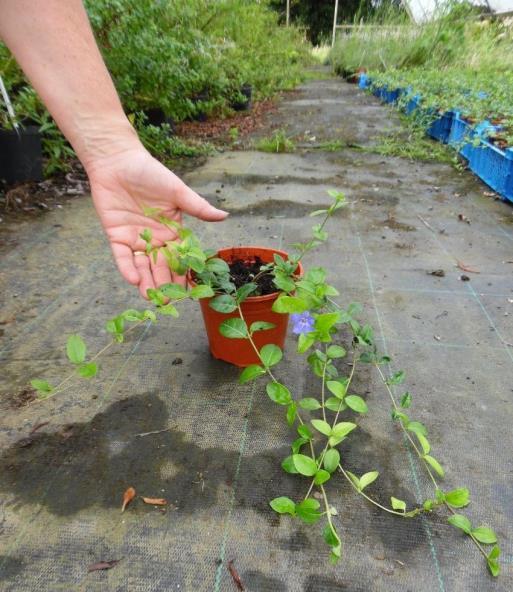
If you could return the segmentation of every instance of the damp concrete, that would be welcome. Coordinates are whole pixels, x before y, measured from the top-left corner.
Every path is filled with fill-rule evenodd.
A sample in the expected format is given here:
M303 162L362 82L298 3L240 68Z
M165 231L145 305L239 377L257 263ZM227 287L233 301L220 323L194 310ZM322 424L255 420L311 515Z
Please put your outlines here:
M227 152L213 156L185 178L195 189L232 214L222 225L189 221L207 247L252 244L283 248L310 235L311 211L329 204L328 188L346 192L349 205L329 222L330 241L304 259L308 266L325 266L343 304L362 302L362 319L374 326L379 347L393 358L392 368L406 371L405 387L413 396L412 416L428 425L434 454L446 468L445 489L469 486L472 502L467 511L473 523L494 526L502 544L502 576L492 582L478 553L439 513L417 520L403 520L368 507L341 479L327 485L343 544L343 561L331 567L319 525L309 526L271 512L267 501L281 494L300 499L306 483L280 470L293 434L284 424L283 409L270 403L262 382L237 385L238 370L210 357L198 306L187 302L179 317L137 330L104 357L98 379L78 383L61 395L43 403L30 403L21 393L33 376L57 381L68 369L63 350L68 333L83 334L92 353L109 342L103 323L123 309L142 307L138 293L119 278L89 198L78 198L48 215L3 229L16 237L17 246L0 249L0 591L145 592L149 591L226 592L237 590L226 565L231 559L248 592L412 591L427 592L510 591L513 587L513 508L511 451L513 447L513 210L508 204L492 199L487 188L470 174L436 162L416 162L346 149L331 153L305 147L292 154L268 154L251 151ZM284 98L261 134L280 126L290 135L371 145L373 134L400 124L395 112L338 78L311 80ZM412 505L432 494L429 483L415 466L390 415L390 405L374 373L364 367L353 388L367 400L370 411L341 450L347 466L355 472L381 471L372 493L387 505L391 494ZM277 373L298 398L313 394L318 385L295 353L291 336ZM137 499L121 514L122 493L131 485L142 496L167 498L169 505L158 509ZM88 564L121 559L110 571L87 573Z

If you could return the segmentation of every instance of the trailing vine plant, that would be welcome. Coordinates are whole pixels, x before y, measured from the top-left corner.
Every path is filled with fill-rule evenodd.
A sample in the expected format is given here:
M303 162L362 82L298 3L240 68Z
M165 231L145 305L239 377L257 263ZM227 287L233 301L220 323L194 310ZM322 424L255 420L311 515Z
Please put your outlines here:
M297 475L305 481L305 492L294 500L283 495L272 499L269 504L275 512L311 524L323 522L323 537L330 549L330 560L335 563L342 557L342 540L337 521L337 513L328 496L330 483L339 475L367 502L400 519L409 519L443 509L448 515L448 522L468 536L485 559L490 573L498 577L500 550L495 532L487 526L475 526L461 511L471 502L467 487L443 489L440 482L446 474L440 462L433 454L426 426L409 415L413 396L407 391L397 397L396 389L402 385L405 375L403 371L390 371L391 359L379 352L374 340L372 327L359 321L361 306L355 303L341 309L333 299L339 292L326 281L326 272L322 267L312 268L302 278L295 275L298 264L305 254L327 240L326 224L332 215L345 204L344 194L331 190L332 203L329 208L315 211L311 216L323 216L322 222L313 226L313 236L308 242L293 244L295 252L286 260L276 253L273 262L263 265L254 280L236 289L228 264L213 251L203 250L193 232L164 217L157 211L144 211L177 232L181 243L169 242L161 247L153 247L151 231L145 230L141 235L146 242L148 255L154 257L161 251L174 272L180 274L192 273L196 285L189 289L173 282L148 291L148 297L154 306L153 310L127 310L107 322L106 328L114 339L91 358L87 358L87 348L81 336L71 335L67 342L67 356L74 367L73 372L54 387L41 378L30 381L43 401L72 387L74 377L92 378L98 371L98 357L113 345L122 342L126 334L143 324L156 322L158 315L178 316L177 304L186 299L211 298L209 305L220 313L239 313L220 324L219 331L227 338L248 340L260 363L245 367L238 380L242 384L261 378L267 380L265 390L270 399L284 409L289 430L295 434L290 453L280 464L285 472ZM405 501L391 495L389 505L377 500L370 492L380 473L374 469L358 475L348 469L339 448L358 427L358 417L369 412L367 401L351 391L356 371L366 365L372 368L378 375L391 405L391 418L400 428L408 446L414 453L432 485L432 494L418 506L408 508ZM276 369L283 355L282 349L273 343L257 348L253 334L275 327L272 323L257 321L248 326L241 304L259 289L255 279L264 274L270 275L279 295L273 305L273 312L291 314L293 331L297 336L297 352L305 357L311 371L318 380L318 396L296 397L280 379ZM334 341L342 331L352 336L345 347ZM349 375L340 370L340 361L349 358Z

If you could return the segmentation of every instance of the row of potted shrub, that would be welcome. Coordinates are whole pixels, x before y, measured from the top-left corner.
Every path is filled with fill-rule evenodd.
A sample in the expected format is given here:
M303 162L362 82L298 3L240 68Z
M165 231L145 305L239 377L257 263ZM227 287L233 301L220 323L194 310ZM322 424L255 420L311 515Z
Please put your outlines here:
M359 76L358 84L360 88L372 90L373 94L385 103L394 104L399 104L407 115L419 115L427 119L426 133L432 138L454 147L468 162L469 169L488 185L503 198L513 202L513 147L502 148L492 143L489 138L500 131L500 125L494 125L489 121L476 122L467 117L457 110L440 112L422 107L422 96L413 94L411 88L399 88L389 89L387 85L376 85L366 73L362 72Z

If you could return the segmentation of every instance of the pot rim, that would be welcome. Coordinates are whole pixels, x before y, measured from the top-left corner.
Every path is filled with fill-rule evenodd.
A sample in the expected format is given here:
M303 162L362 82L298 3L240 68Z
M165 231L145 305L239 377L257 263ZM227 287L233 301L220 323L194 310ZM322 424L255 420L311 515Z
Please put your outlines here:
M257 245L243 245L239 246L227 247L218 250L216 254L218 257L224 260L220 254L223 252L242 250L246 250L265 251L282 255L288 259L289 256L287 252L277 248L256 246ZM278 290L275 292L261 296L248 296L242 304L249 303L255 303L275 300L281 292ZM304 275L304 270L301 261L299 261L295 276L301 277ZM193 287L197 285L192 278L190 270L187 274L187 281Z

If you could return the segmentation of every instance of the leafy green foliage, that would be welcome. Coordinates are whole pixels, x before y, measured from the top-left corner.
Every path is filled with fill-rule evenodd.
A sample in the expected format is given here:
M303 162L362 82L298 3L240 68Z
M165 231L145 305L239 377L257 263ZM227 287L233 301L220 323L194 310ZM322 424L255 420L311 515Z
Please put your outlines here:
M229 338L236 339L248 339L248 332L246 324L242 319L238 318L231 318L222 322L219 326L219 330L222 335Z
M266 321L253 321L248 329L241 303L256 291L256 281L237 288L231 278L228 266L211 251L205 251L191 231L155 212L148 214L174 229L182 241L178 244L153 248L151 232L142 232L151 257L165 249L170 268L181 273L193 272L194 286L189 291L177 284L169 284L147 291L155 310L126 310L109 321L106 326L116 342L121 342L128 331L142 323L156 322L157 315L178 315L175 304L187 298L194 300L208 298L211 307L225 317L219 325L220 334L229 339L245 339L245 345L258 355L259 361L243 369L239 377L241 385L267 374L266 392L271 400L284 408L286 422L294 436L290 454L280 463L285 472L307 478L308 490L302 501L297 503L285 495L270 501L271 508L279 514L288 514L309 524L324 520L324 538L330 549L330 558L334 563L341 558L342 544L335 525L337 510L328 500L329 483L341 474L351 482L354 490L375 506L406 519L444 507L450 512L449 523L461 530L477 545L496 545L496 533L487 526L474 527L467 517L453 512L468 505L470 498L469 490L463 487L443 492L436 478L444 476L444 469L432 454L426 426L404 412L411 407L412 396L405 392L397 403L394 387L403 383L405 376L402 370L386 377L383 366L391 363L390 357L379 354L372 328L357 319L362 307L353 302L345 310L334 306L325 270L319 267L309 270L301 279L294 275L301 256L312 248L311 241L296 245L297 252L286 260L276 253L273 261L260 267L260 272L276 278L283 287L275 305L279 312L296 314L293 324L298 336L298 351L303 353L320 389L316 396L305 396L295 399L288 387L277 380L276 367L284 356L281 348L270 342L257 347L252 335L272 329L274 325ZM361 365L368 371L377 371L392 401L392 417L408 440L434 486L434 493L419 506L406 511L406 501L390 497L392 510L372 499L371 486L379 476L378 471L370 471L359 476L343 467L338 447L358 427L351 419L355 415L369 412L366 401L358 395L349 394L356 371ZM67 343L66 352L76 374L89 379L97 373L96 355L88 362L86 345L78 335L71 335ZM333 204L324 211L325 219L313 229L314 236L323 236L326 221L344 200L343 193L332 191ZM61 392L69 377L54 387L42 380L36 379L31 382L41 399ZM495 546L486 557L488 568L493 575L498 575L500 548ZM347 347L333 343L334 337L349 334ZM294 284L295 289L289 292L288 280ZM350 368L349 377L340 372ZM340 361L350 354L351 361ZM324 503L322 511L318 499Z

